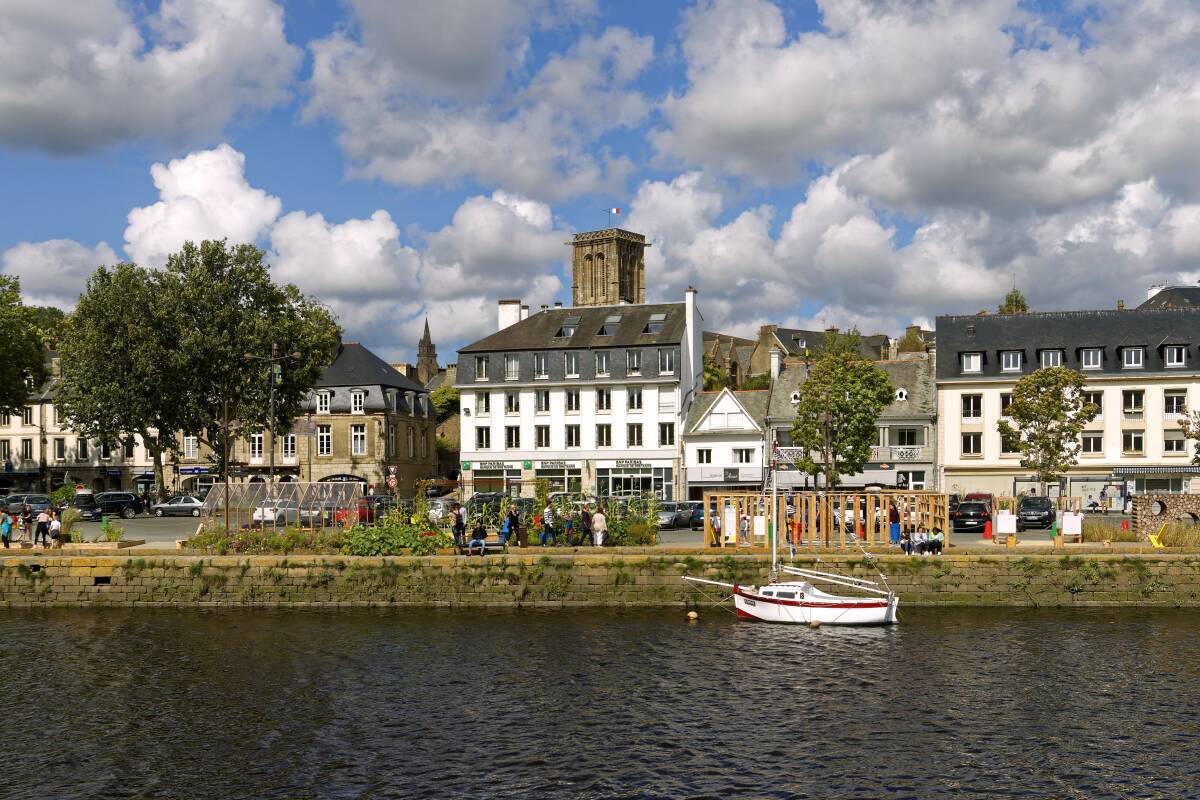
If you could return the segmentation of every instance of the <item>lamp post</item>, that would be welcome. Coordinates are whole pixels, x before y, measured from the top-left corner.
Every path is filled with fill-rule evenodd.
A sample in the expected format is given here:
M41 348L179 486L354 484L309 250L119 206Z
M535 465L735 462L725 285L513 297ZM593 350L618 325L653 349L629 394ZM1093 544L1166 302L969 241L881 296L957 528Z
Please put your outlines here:
M268 377L269 395L269 407L268 428L271 433L269 467L269 485L273 486L274 482L275 454L274 405L275 387L282 379L282 362L291 359L299 359L303 356L298 352L279 355L277 343L272 343L270 356L260 356L250 353L245 353L244 358L248 360L266 362L269 367Z

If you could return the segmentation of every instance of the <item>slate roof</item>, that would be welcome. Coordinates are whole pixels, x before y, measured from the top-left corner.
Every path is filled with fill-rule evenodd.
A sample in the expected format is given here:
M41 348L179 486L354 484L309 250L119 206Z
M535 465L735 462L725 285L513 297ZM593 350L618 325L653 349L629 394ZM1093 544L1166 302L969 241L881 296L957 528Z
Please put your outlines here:
M769 390L733 390L731 393L742 406L748 415L761 427L765 428L765 423L770 394ZM722 391L702 391L695 395L687 416L684 429L688 433L693 433L695 427L721 395Z
M1137 307L1139 310L1185 308L1200 307L1200 286L1180 286L1164 288Z
M553 349L557 350L678 344L682 341L686 324L685 303L652 304L551 308L532 314L528 318L462 348L457 352L466 353ZM665 314L661 332L657 334L642 334L652 314ZM621 316L621 321L614 335L598 336L599 331L609 316ZM564 322L571 317L579 318L575 334L569 338L555 337Z
M345 342L340 344L334 360L324 371L316 383L317 388L351 387L364 386L380 386L410 391L424 392L423 387L415 381L404 376L382 359L358 342Z
M818 349L823 345L827 332L785 328L779 327L776 331L776 336L783 345L789 355L802 355L805 349L812 351ZM865 335L860 334L860 355L871 360L878 360L884 356L890 343L889 337L884 334L877 334ZM844 335L848 331L838 331ZM802 340L803 346L799 345Z
M1087 373L1107 374L1167 372L1162 347L1168 344L1187 345L1188 370L1200 363L1200 307L1187 308L1042 312L1008 315L940 316L936 321L938 340L937 378L941 380L958 379L994 379L998 377L1019 377L1037 367L1040 359L1039 350L1065 349L1064 367L1082 369L1082 349L1103 348L1102 368ZM1144 346L1144 368L1140 370L1122 370L1120 347ZM1002 373L1000 351L1024 351L1024 367L1021 373ZM962 374L960 353L979 352L983 354L981 372Z
M933 362L928 358L907 358L894 360L876 361L876 365L887 373L890 382L896 390L904 389L907 393L907 400L896 400L881 412L880 419L890 419L935 416L937 403ZM780 375L772 384L769 412L769 418L773 420L791 420L795 417L794 407L791 402L791 396L808 377L803 363L791 361L785 363Z

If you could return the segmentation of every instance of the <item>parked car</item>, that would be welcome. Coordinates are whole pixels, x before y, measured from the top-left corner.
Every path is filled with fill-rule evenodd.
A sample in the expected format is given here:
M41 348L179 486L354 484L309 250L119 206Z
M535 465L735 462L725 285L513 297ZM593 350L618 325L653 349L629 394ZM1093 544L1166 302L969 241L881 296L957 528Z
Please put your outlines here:
M3 500L7 504L8 512L11 514L18 512L21 510L27 494L10 494Z
M987 504L990 508L994 500L994 495L991 493L967 493L962 499L963 503L968 501L981 502Z
M94 495L90 493L78 493L60 507L60 513L64 512L69 509L74 509L79 512L81 518L85 520L97 520L102 516L101 506L97 503Z
M24 494L20 495L11 495L9 499L9 513L14 514L20 512L27 503L35 513L51 508L51 499L48 495L42 494Z
M141 500L137 495L127 492L103 492L95 496L96 502L100 505L103 515L118 515L126 519L130 519L139 514L143 513L144 508Z
M165 502L153 505L151 512L155 517L172 516L186 516L199 517L203 503L199 498L189 495L182 495L171 498Z
M300 503L299 512L299 517L301 524L312 527L333 525L338 511L336 504L329 501L321 501L311 500Z
M955 532L970 531L983 531L991 518L990 506L984 502L964 500L951 516L953 529Z
M1049 529L1056 519L1056 507L1049 497L1037 496L1026 496L1019 500L1016 513L1018 531L1023 531L1029 528Z
M952 514L957 509L961 502L961 497L957 494L949 494L948 499L949 510Z
M299 506L297 500L283 499L268 499L260 502L254 509L252 515L252 521L258 525L272 524L277 525L285 525L299 522Z
M445 479L438 478L432 479L426 490L426 496L431 498L442 497L455 491L458 487L457 482Z
M675 527L675 521L678 510L678 505L673 502L664 502L659 505L658 514L658 528L671 528Z
M702 502L698 501L686 501L677 503L677 509L674 523L675 527L685 527L689 528L694 527L695 512L699 509L701 524L703 519Z

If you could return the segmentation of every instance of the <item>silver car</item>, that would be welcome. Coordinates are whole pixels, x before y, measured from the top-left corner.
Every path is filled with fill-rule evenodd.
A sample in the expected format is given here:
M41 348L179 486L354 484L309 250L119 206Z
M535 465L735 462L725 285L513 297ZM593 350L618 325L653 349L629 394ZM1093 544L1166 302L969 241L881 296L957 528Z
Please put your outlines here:
M676 526L676 517L678 509L678 505L673 502L664 502L659 504L658 515L658 528L672 528Z
M202 501L198 498L190 495L186 496L176 496L163 503L152 505L152 512L156 517L171 516L186 516L199 517L201 513Z
M299 503L295 500L281 499L269 499L261 502L254 509L252 517L253 522L260 524L269 524L284 525L293 523L298 524L300 517Z

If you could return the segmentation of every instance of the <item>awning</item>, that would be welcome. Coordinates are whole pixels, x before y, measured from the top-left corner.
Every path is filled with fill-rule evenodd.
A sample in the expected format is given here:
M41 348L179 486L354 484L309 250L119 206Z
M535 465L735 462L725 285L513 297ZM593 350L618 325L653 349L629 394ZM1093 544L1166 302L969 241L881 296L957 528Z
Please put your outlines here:
M1200 465L1180 465L1178 466L1156 466L1134 467L1120 467L1114 468L1112 474L1118 476L1132 476L1152 474L1200 474Z

